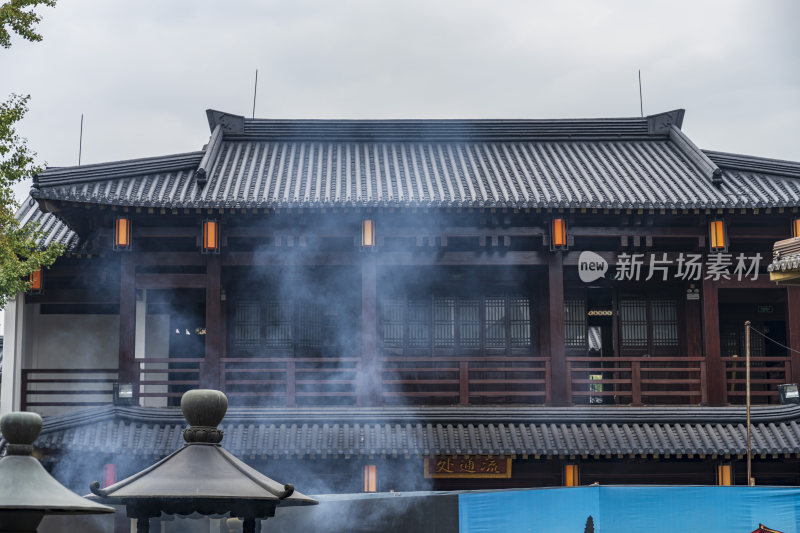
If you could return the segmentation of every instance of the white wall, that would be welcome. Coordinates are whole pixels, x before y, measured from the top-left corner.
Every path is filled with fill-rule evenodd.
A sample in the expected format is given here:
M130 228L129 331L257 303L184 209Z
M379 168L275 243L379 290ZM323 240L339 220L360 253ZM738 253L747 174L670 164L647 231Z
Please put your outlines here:
M145 320L144 343L144 358L165 358L169 356L170 315L146 315ZM167 396L159 398L142 398L140 404L147 407L167 407ZM169 387L165 385L146 385L141 387L143 392L152 393L166 393ZM156 373L146 372L141 377L147 380L168 380L168 373ZM167 363L145 363L145 370L167 368Z
M25 352L23 368L28 369L114 369L114 373L37 373L34 377L39 379L92 378L115 378L118 365L119 339L119 315L105 315L41 314L39 304L26 304L25 331ZM110 383L58 383L54 384L30 384L29 390L74 390L99 392L76 395L29 394L28 402L46 401L51 402L95 402L112 403L111 394L102 391L111 391ZM83 408L88 406L45 407L32 405L29 409L46 416Z

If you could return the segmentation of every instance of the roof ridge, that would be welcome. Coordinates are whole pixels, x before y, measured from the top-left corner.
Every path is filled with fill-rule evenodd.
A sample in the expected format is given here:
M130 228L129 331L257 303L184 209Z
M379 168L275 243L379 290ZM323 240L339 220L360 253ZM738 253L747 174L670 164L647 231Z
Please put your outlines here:
M800 178L800 161L794 161L732 153L709 150L704 150L701 151L710 159L719 166L725 168L771 174L775 174L790 177L796 177Z
M698 148L684 132L680 128L673 125L670 128L670 140L705 176L714 185L720 185L722 182L722 171L702 150Z
M283 119L251 118L209 109L207 115L212 132L220 125L227 140L246 139L304 139L313 140L369 142L413 139L422 142L453 140L478 141L490 141L534 139L543 140L628 139L663 138L668 136L671 124L680 129L685 111L680 109L645 117L528 119Z
M414 421L425 424L470 423L501 423L508 422L525 423L616 424L625 423L654 424L677 423L742 423L746 419L744 407L599 407L467 407L449 406L445 407L387 407L355 408L325 407L305 408L229 408L222 425L240 424L246 421L257 421L267 423L344 422L353 423L394 423ZM112 406L104 406L68 414L51 416L44 419L43 433L112 418L119 418L130 421L166 424L186 424L180 409ZM754 423L768 423L800 419L800 406L753 406L751 418Z
M34 176L33 188L55 186L76 183L90 182L129 176L144 175L150 173L184 169L195 168L205 154L205 150L159 156L140 158L66 167L51 167Z

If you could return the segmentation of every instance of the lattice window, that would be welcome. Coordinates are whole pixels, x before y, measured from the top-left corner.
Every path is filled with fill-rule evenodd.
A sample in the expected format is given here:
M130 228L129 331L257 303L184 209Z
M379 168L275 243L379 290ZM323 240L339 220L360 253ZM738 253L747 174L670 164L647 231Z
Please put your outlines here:
M531 303L529 298L510 296L466 297L437 295L429 298L386 298L381 301L379 329L384 347L392 349L405 349L418 353L427 349L440 350L467 350L472 352L487 349L498 351L530 349L532 345L531 320Z
M508 298L509 329L510 343L512 347L519 348L525 348L530 347L531 343L530 326L530 303L527 298L513 297Z
M265 346L271 348L291 348L293 339L292 336L292 310L289 302L281 301L269 301L264 304L265 324Z
M668 347L674 347L678 345L678 328L677 301L670 299L652 299L650 302L650 310L652 329L652 338L653 346Z
M402 347L404 339L403 331L404 327L403 310L404 312L405 303L403 299L386 299L382 302L381 325L381 335L385 346L396 347Z
M760 335L751 331L750 337L751 349L751 357L762 357L766 355L766 343L764 338ZM742 332L742 346L745 346L746 333L743 327ZM744 356L744 350L743 353Z
M461 348L469 348L476 349L480 347L481 341L481 328L480 305L480 300L476 299L461 299L459 302L459 340Z
M297 346L303 348L312 348L317 349L322 348L324 327L323 326L323 312L322 308L315 304L308 302L300 302L297 306Z
M647 300L643 297L623 297L620 302L621 345L624 347L648 347Z
M724 357L731 357L740 355L744 355L740 352L739 337L737 327L730 325L721 325L721 355Z
M565 344L567 348L580 349L586 349L587 344L586 309L586 299L578 298L573 299L565 299Z
M408 301L408 337L407 342L409 347L416 348L425 348L430 347L430 309L431 305L430 300L413 299Z
M234 342L240 346L256 346L260 341L260 304L256 303L240 302L236 304L234 320Z
M486 348L504 348L506 343L506 310L505 299L501 297L487 297L485 300L485 310Z
M451 348L455 346L455 319L456 299L453 297L437 297L434 298L434 311L433 315L434 333L434 346L438 348Z

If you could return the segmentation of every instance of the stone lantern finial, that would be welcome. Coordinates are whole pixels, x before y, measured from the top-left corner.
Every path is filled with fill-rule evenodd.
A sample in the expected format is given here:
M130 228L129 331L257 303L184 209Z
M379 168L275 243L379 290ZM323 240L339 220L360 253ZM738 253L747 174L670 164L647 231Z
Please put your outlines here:
M190 444L197 443L204 443L217 444L223 440L223 432L217 428L227 412L228 402L226 395L220 391L208 389L197 389L186 392L181 399L181 409L190 427L184 430L183 435L185 441Z
M0 430L7 443L7 455L31 455L33 451L33 443L38 437L42 429L42 419L39 414L31 412L12 412L0 418Z

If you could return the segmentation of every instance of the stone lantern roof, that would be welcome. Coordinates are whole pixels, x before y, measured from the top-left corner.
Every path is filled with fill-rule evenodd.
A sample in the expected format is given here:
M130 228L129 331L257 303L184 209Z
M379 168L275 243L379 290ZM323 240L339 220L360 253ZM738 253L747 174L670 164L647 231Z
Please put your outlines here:
M181 409L190 426L183 434L186 445L145 470L103 489L96 482L90 487L94 495L88 497L110 504L126 505L128 517L144 522L163 514L187 516L195 514L218 517L227 515L245 518L245 523L274 516L276 506L314 505L317 501L294 490L292 485L278 483L245 464L222 447L223 432L217 428L227 412L227 398L222 392L213 390L193 390L185 393L181 401Z
M38 414L29 412L12 412L0 418L0 429L6 442L6 456L0 459L0 532L13 531L35 531L39 523L45 515L70 515L115 513L113 508L90 501L74 493L62 485L48 473L37 459L32 456L34 442L41 432L42 420Z

